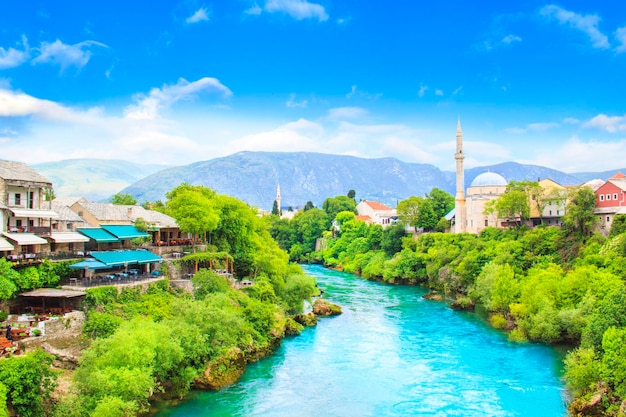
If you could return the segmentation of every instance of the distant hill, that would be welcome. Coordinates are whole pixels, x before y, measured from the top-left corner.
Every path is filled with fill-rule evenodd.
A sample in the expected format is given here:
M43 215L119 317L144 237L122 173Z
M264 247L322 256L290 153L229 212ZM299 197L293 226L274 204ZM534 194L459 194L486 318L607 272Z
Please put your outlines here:
M407 163L393 158L370 159L339 155L297 152L290 153L270 152L241 152L232 155L182 166L168 168L161 165L140 164L118 160L76 159L32 165L41 173L53 182L56 195L61 196L81 196L93 201L104 201L117 192L129 192L141 202L146 201L164 200L166 192L183 182L207 186L222 194L234 196L254 206L267 210L271 209L279 183L281 188L282 206L302 207L309 200L319 207L326 198L346 194L351 189L355 190L357 199L376 200L395 207L398 201L413 195L424 195L436 186L454 195L455 189L455 174L428 164ZM498 173L508 180L532 180L550 178L563 185L575 185L597 178L606 180L618 171L570 174L539 166L508 162L495 165L465 169L465 183L468 187L476 176L487 171Z
M594 172L574 173L570 174L579 179L579 181L583 183L595 179L599 179L606 180L614 175L618 172L626 174L626 168L601 172Z
M310 200L318 207L328 197L347 194L350 189L355 189L357 199L376 200L395 207L398 201L413 195L423 195L436 187L453 194L455 189L455 172L445 172L432 165L426 164L406 163L393 158L368 159L349 156L299 152L289 153L267 152L241 152L229 156L163 170L155 173L124 189L123 192L132 194L140 201L164 200L166 192L183 182L210 187L219 193L234 196L254 206L268 210L272 207L278 183L281 188L282 206L300 207ZM580 180L571 175L544 167L509 162L501 164L466 170L465 181L468 186L477 175L487 171L496 172L509 180L535 180L539 178L550 178L564 185L579 184Z
M72 159L60 161L31 165L38 171L52 182L57 196L80 196L96 202L108 199L112 195L119 192L126 187L155 172L161 170L166 167L162 165L132 163L127 161L117 160L87 159Z

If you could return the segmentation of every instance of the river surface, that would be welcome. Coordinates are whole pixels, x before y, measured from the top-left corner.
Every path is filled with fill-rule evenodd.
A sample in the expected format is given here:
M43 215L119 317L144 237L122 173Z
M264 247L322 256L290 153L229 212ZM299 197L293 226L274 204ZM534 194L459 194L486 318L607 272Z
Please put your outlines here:
M219 392L194 392L185 403L159 411L157 417L303 416L357 417L362 416L487 416L566 417L565 392L560 376L560 356L551 348L538 345L509 343L505 335L490 328L474 314L452 311L444 303L422 300L423 288L387 285L364 280L351 274L337 272L317 266L304 266L306 273L317 278L319 286L325 290L324 298L341 305L344 313L333 318L321 318L316 327L307 329L299 336L287 338L273 356L249 365L241 381Z

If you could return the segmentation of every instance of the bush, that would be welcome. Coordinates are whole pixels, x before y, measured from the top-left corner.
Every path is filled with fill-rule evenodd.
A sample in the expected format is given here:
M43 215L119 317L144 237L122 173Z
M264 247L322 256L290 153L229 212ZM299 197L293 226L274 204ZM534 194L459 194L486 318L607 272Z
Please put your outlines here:
M497 329L501 330L506 328L507 322L506 318L503 315L499 314L494 314L490 316L489 320L492 326Z

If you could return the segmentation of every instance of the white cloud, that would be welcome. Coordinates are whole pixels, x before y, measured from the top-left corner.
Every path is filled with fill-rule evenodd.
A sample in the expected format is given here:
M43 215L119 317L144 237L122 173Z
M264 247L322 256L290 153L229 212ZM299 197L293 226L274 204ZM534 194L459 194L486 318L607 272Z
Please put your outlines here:
M604 142L593 140L584 141L577 137L573 137L559 147L553 149L553 152L544 152L532 159L525 161L518 161L522 163L530 163L543 166L550 167L569 173L574 172L584 172L606 170L623 168L625 166L623 157L626 153L626 139L612 142Z
M568 118L564 118L562 122L566 124L573 124L571 125L579 124L580 122L580 120L576 118L570 117L566 117Z
M90 48L94 46L108 48L108 46L100 42L88 40L72 45L65 44L57 39L54 43L42 42L40 48L37 48L40 54L30 62L33 64L46 63L56 64L60 66L62 72L68 67L73 66L80 69L88 63L92 54Z
M583 126L586 127L598 128L599 129L604 130L610 133L615 133L623 131L626 131L626 116L608 116L604 114L599 114L584 124Z
M500 43L505 44L511 44L517 42L521 42L522 40L522 38L516 35L513 35L512 34L505 36L500 42Z
M452 95L456 96L457 95L462 93L462 91L463 87L461 86L460 86L452 92Z
M0 117L22 117L29 116L48 121L62 122L81 123L88 122L92 120L99 110L95 108L87 111L80 111L65 107L54 102L33 97L23 93L6 90L0 90Z
M205 8L200 8L191 16L186 19L186 23L190 24L197 23L203 21L209 21L209 18L207 14L207 9Z
M522 128L516 127L508 128L504 129L506 133L513 134L523 134L531 132L544 132L550 129L556 128L560 127L560 124L555 122L550 122L546 123L531 123Z
M26 36L22 34L22 44L24 48L23 50L18 50L12 47L6 48L0 47L0 69L14 68L21 65L29 59L30 55L28 42Z
M328 119L332 120L336 120L358 118L367 115L367 110L359 107L342 107L338 108L328 109Z
M543 7L540 11L541 14L550 18L555 18L562 24L566 24L573 28L583 32L588 36L594 48L607 49L610 47L607 36L602 33L598 28L600 18L596 15L583 15L570 11L564 9L556 5L548 5Z
M616 48L616 52L620 53L625 52L626 52L626 27L622 27L617 29L615 33L615 37L617 40L619 44Z
M439 89L436 89L435 91L435 95L438 96L443 96L444 94L443 90Z
M264 10L269 13L281 12L290 16L297 20L301 20L311 18L317 18L320 22L328 20L328 15L322 5L314 3L310 3L305 0L267 0L263 9Z
M135 96L135 100L138 104L128 106L125 111L126 117L134 119L155 119L158 115L160 110L170 106L179 101L192 99L196 94L203 93L216 93L225 97L232 97L232 92L215 78L205 77L193 82L189 82L182 78L174 85L165 85L161 88L153 88L148 95L140 94Z
M382 93L379 93L373 94L357 89L357 85L353 85L350 92L345 95L346 99L351 99L356 97L363 98L370 100L375 100L379 99L382 95Z
M232 152L236 152L245 150L256 151L299 151L324 152L323 145L320 144L324 130L322 126L316 123L303 119L299 119L298 121L285 124L278 127L274 130L247 135L235 140L229 142L228 147Z
M418 97L423 98L425 94L425 92L428 90L428 86L422 84L419 89L418 92Z
M261 14L263 9L257 4L255 3L253 6L248 9L245 10L244 13L250 15L259 15Z
M296 94L291 94L289 99L286 103L287 108L306 108L308 104L308 102L306 99L299 102L295 101Z

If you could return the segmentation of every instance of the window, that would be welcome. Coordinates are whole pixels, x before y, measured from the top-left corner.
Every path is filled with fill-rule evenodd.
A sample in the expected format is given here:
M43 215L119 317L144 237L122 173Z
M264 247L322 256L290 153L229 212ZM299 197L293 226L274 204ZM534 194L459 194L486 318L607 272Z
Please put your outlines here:
M32 191L28 193L28 208L34 208L34 191L33 193Z
M16 219L15 223L16 227L21 228L22 226L22 220L20 219Z
M14 204L17 206L21 205L21 194L17 193L16 192L14 200Z
M52 229L54 230L58 230L58 223L53 223L52 225Z
M560 215L560 210L557 210L556 214L557 212L557 216Z
M488 221L488 219L485 219L485 227L488 227L489 226Z
M609 200L611 200L611 194L606 194L606 198L607 202Z
M606 220L607 223L610 222L610 216L608 216L607 215Z
M619 194L615 193L613 195L613 200L618 200L618 195Z
M600 201L604 201L604 195L599 195L599 197Z
M73 223L67 223L66 225L66 229L69 230L73 230Z

